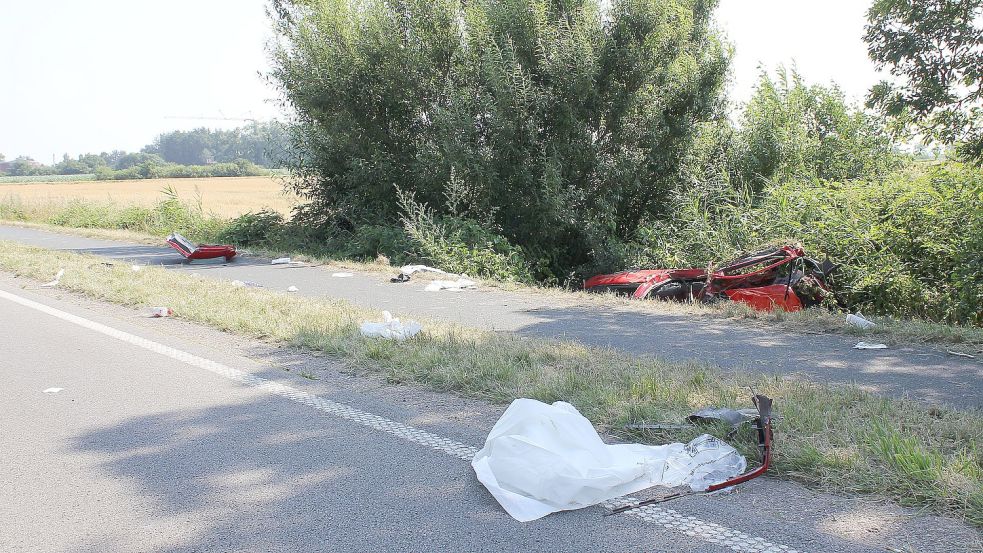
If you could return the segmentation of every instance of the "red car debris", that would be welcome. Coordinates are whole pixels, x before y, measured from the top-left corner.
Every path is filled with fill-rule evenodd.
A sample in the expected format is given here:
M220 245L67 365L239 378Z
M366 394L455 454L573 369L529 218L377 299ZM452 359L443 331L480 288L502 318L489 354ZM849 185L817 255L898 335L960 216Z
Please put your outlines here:
M751 254L731 261L716 269L668 269L634 270L595 276L584 282L584 290L595 292L613 292L641 299L648 298L681 301L710 301L725 299L744 303L758 310L771 310L777 307L786 311L797 311L820 303L831 291L828 279L835 266L827 260L821 263L806 256L801 247L786 245Z
M176 232L167 237L166 242L188 260L208 259L224 257L227 262L232 260L237 254L236 248L231 245L207 245L205 244L197 245Z

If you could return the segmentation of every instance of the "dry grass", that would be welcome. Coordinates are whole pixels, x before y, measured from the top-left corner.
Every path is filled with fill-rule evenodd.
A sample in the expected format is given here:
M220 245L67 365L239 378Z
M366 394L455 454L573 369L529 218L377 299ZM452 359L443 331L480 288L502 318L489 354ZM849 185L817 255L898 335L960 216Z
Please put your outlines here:
M203 211L225 218L231 218L250 211L254 212L266 208L288 215L299 200L295 194L284 191L282 180L277 177L215 177L211 178L186 178L110 181L23 183L0 184L0 202L17 203L26 207L36 206L48 211L73 201L87 201L152 207L164 198L162 190L170 187L182 198L200 200Z
M393 383L410 381L496 402L506 402L519 396L550 402L563 399L574 404L594 423L605 428L620 428L627 422L679 420L695 408L709 405L748 406L748 385L774 398L781 418L776 432L777 455L775 473L835 492L886 495L902 503L957 515L983 526L983 417L982 413L930 408L912 401L877 397L852 386L833 386L780 377L745 374L725 374L706 364L668 362L560 341L536 340L424 320L425 332L406 342L364 339L357 330L359 321L379 318L379 314L344 301L304 298L151 268L134 273L126 263L107 264L104 258L45 250L0 241L0 268L39 281L47 281L61 268L67 269L59 287L105 301L134 306L168 305L179 317L231 332L329 353L355 369L382 373ZM633 436L654 441L685 440L688 434ZM754 445L741 439L734 444L750 454Z

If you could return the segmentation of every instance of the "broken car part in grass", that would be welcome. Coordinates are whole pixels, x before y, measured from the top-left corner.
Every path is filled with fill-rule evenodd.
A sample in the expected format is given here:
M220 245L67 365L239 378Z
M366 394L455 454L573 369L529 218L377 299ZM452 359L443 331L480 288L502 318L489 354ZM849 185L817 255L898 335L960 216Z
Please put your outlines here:
M359 329L360 322L379 319L379 312L329 298L308 298L260 288L236 287L229 282L198 277L153 266L134 273L128 263L107 263L102 257L0 242L0 269L39 282L49 281L60 268L66 269L58 289L84 294L97 300L145 309L162 305L171 306L178 318L229 332L326 354L325 368L338 366L333 358L355 374L376 373L392 383L417 383L441 392L453 392L504 405L520 396L550 403L561 400L572 404L599 429L621 429L626 424L648 421L680 420L702 406L745 407L748 385L782 404L782 420L775 437L782 446L770 469L775 476L841 494L886 496L901 504L957 516L983 527L983 440L983 414L905 399L881 397L855 386L838 386L789 377L727 372L702 362L674 362L566 341L534 339L423 319L425 329L412 339L403 341L364 338ZM728 442L750 458L757 447L741 433ZM698 429L682 430L672 440L686 442L700 434ZM627 435L633 441L650 441L655 438L640 433Z
M819 304L831 293L829 277L836 266L827 260L822 263L807 257L800 246L787 246L760 251L731 261L716 269L708 268L635 270L596 276L585 281L584 290L595 292L611 292L628 295L637 299L647 298L677 301L708 302L723 299L743 303L759 310L771 310L776 308L786 311L796 311Z
M757 439L758 449L761 459L760 465L751 471L732 477L720 482L715 482L702 489L692 487L688 490L675 493L619 507L610 511L608 515L616 514L653 504L662 503L690 495L703 494L724 490L746 482L765 474L771 465L772 459L772 447L774 438L772 410L773 400L764 395L754 394L752 400L757 411L757 417L750 421L754 428ZM689 418L699 417L695 420L706 419L716 419L721 420L721 412L715 412L702 415L694 414ZM733 418L729 415L725 415L723 419L730 423Z

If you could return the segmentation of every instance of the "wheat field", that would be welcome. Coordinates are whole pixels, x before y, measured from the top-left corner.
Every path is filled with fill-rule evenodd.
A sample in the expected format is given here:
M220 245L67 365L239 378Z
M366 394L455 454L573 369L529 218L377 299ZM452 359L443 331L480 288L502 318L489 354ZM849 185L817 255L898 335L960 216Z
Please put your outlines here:
M0 184L0 202L14 202L24 205L57 205L79 200L98 202L109 202L120 205L152 206L165 197L165 190L172 189L182 201L196 203L200 200L203 211L225 218L231 218L250 211L254 212L265 208L289 215L292 208L299 203L299 198L293 193L284 191L283 177L213 177L209 178L186 178L110 181L19 183Z

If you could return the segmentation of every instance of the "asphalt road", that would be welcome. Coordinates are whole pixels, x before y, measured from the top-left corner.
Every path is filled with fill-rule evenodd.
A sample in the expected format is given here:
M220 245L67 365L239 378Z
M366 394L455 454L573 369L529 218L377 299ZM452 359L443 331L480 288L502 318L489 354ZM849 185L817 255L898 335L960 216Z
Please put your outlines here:
M960 408L980 408L983 395L983 359L969 359L953 356L941 350L921 347L895 347L885 350L853 350L858 338L835 334L799 334L696 317L582 304L557 298L489 289L465 292L425 292L421 281L396 284L388 282L389 275L358 273L352 278L331 278L331 273L339 269L290 265L269 265L269 260L242 256L229 264L210 262L182 263L183 259L169 248L94 239L11 226L0 226L0 238L48 248L84 252L143 264L162 265L177 271L194 272L209 278L249 281L277 291L296 285L301 295L343 298L368 307L462 323L466 325L539 337L570 339L593 345L674 360L695 360L713 363L727 370L744 370L796 375L825 382L854 383L881 394L910 397L938 404L950 404Z
M910 547L918 551L971 551L978 535L963 524L881 504L820 494L789 484L761 478L728 495L689 498L639 516L601 517L601 507L555 514L531 523L518 523L505 514L475 478L466 459L479 445L503 408L347 373L327 359L259 344L177 320L143 318L134 310L94 302L55 290L22 289L26 283L0 273L0 550L4 552L371 551L666 551L678 552L783 551L869 552Z

